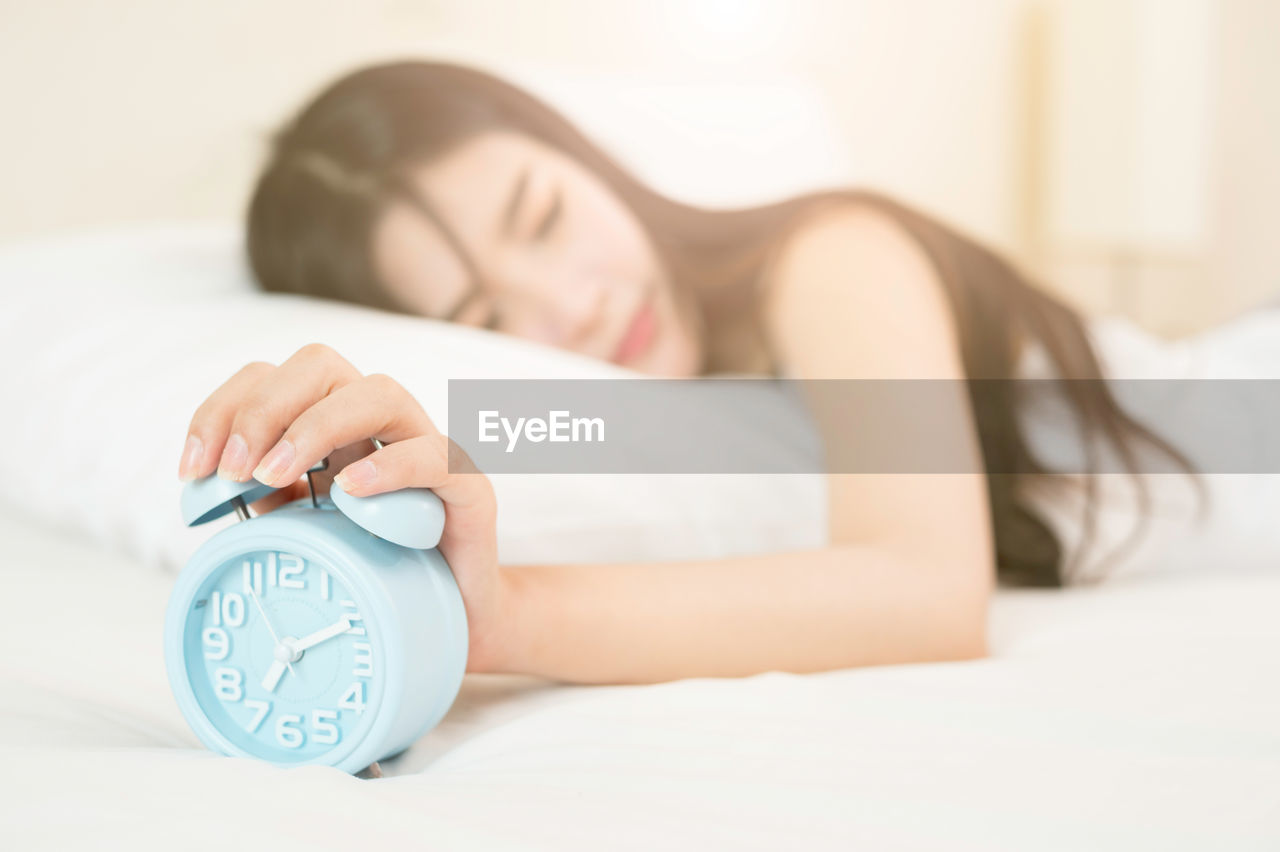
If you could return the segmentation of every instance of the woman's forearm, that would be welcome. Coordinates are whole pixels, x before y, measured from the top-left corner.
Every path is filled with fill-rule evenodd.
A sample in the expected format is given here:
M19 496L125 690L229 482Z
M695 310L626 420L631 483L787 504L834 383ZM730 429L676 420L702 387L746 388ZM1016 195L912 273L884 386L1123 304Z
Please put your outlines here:
M507 648L490 670L523 673L579 683L646 683L690 677L742 676L768 671L810 672L873 664L974 658L985 654L985 612L990 583L978 568L956 565L921 565L879 546L855 545L818 550L690 562L504 566L509 598Z

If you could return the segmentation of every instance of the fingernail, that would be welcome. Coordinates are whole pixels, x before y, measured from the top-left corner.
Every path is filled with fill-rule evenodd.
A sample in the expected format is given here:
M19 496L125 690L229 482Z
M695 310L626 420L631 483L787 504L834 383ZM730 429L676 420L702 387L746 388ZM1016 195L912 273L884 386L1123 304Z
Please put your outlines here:
M365 459L347 466L335 477L335 481L347 492L372 485L377 475L376 467L371 461Z
M179 478L184 481L195 479L203 454L203 442L194 435L188 435L185 444L179 467Z
M275 482L294 461L295 457L295 449L292 443L286 439L281 439L260 462L253 472L253 477L266 484L275 484Z
M246 441L239 434L232 434L228 439L219 463L218 476L235 481L242 481L244 477L243 468L247 464L248 450Z

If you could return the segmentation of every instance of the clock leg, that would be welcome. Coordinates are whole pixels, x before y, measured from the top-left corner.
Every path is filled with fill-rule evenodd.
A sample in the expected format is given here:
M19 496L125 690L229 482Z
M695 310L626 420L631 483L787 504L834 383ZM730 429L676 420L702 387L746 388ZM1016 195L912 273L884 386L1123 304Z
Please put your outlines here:
M316 497L314 481L312 477L313 473L329 469L329 463L327 457L318 462L306 471L305 474L307 479L309 494L312 502L313 508L320 508Z
M375 762L364 769L356 773L355 777L367 780L372 779L382 778L383 774L378 762Z

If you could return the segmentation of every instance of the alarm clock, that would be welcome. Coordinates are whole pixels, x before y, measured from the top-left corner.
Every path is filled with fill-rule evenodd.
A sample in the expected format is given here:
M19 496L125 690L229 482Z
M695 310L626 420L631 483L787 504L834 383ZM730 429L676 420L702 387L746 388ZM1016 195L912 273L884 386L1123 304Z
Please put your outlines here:
M246 506L277 490L252 478L241 483L213 475L186 484L181 499L183 520L192 527L236 511L240 521L218 532L192 554L177 579L167 607L164 629L166 669L178 705L197 737L211 750L227 755L258 758L282 766L321 764L356 773L406 749L441 720L455 699L467 667L468 629L462 596L453 574L436 547L444 527L444 503L429 489L411 488L364 497L349 496L336 482L327 497L315 494L252 517Z

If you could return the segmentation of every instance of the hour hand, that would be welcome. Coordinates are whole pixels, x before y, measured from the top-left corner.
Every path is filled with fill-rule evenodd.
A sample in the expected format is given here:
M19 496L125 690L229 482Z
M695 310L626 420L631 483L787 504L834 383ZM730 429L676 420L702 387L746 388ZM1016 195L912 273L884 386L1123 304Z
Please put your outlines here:
M347 615L343 615L338 622L321 629L297 640L289 643L294 650L300 652L347 632L351 626L351 618Z
M273 692L286 669L287 664L276 658L272 663L265 674L261 684L264 690L268 692Z

